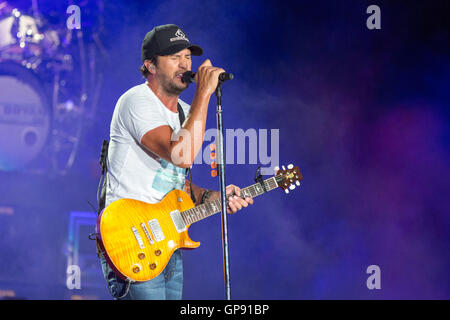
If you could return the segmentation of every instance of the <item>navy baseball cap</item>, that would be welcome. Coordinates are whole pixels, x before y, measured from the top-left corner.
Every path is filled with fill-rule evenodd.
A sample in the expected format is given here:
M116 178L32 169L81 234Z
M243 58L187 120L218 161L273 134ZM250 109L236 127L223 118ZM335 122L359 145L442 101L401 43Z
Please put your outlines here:
M161 56L173 54L187 48L190 49L192 55L199 56L203 54L203 49L196 45L191 44L183 30L174 24L168 24L166 25L156 26L146 34L142 44L142 60L143 62L153 56Z

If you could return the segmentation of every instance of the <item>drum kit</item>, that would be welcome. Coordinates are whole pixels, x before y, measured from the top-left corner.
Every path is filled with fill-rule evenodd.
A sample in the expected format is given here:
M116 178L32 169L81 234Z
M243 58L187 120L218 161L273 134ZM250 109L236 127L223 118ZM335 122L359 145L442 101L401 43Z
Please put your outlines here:
M0 171L22 171L46 174L51 173L66 174L73 164L79 148L83 132L94 118L101 85L102 73L98 61L100 55L105 54L95 30L90 33L88 38L83 32L83 28L70 30L66 25L65 19L58 24L51 24L49 20L38 8L38 0L32 0L28 9L20 10L0 0ZM61 12L62 17L67 13Z

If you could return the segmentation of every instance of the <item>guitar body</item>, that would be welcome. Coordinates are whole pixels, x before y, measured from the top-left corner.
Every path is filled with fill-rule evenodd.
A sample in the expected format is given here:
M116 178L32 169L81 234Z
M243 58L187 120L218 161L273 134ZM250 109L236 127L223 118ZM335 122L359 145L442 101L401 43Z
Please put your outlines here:
M140 282L151 280L160 274L166 266L175 250L180 248L189 249L197 248L201 243L190 240L188 229L191 224L222 211L221 199L211 200L206 203L195 206L188 194L180 190L172 190L159 203L153 204L131 199L121 199L112 203L99 214L96 227L98 244L111 268L122 278ZM278 170L276 176L265 180L259 179L256 184L241 189L241 197L254 197L280 187L287 193L299 185L303 177L298 167L288 164L288 169Z
M102 211L97 220L97 236L100 247L105 254L105 258L116 273L124 279L129 279L139 282L150 280L159 275L164 269L175 250L181 248L193 249L198 247L201 243L192 241L188 234L188 227L181 218L180 212L193 208L194 204L189 196L181 190L171 190L160 203L153 204L131 199L121 199L112 203Z

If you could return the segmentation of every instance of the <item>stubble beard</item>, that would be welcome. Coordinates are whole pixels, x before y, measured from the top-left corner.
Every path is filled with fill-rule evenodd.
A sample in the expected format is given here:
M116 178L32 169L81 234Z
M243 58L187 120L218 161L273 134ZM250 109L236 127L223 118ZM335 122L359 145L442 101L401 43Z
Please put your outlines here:
M162 82L162 86L165 92L169 95L175 96L179 96L187 87L187 84L184 84L184 83L180 85L175 82L174 77L172 78L168 77L164 77L163 81Z

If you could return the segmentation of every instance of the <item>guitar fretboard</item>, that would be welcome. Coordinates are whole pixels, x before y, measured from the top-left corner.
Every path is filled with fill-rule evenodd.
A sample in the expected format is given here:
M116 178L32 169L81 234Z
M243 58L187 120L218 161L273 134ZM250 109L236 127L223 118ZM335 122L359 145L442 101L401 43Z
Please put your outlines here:
M212 201L202 204L188 210L181 212L181 215L186 225L191 224L206 218L215 214L221 211L221 199L217 199ZM265 192L263 188L260 183L257 183L252 185L245 188L241 189L241 198L249 197L253 198L262 194ZM263 181L266 191L270 191L278 187L275 176L270 178Z

